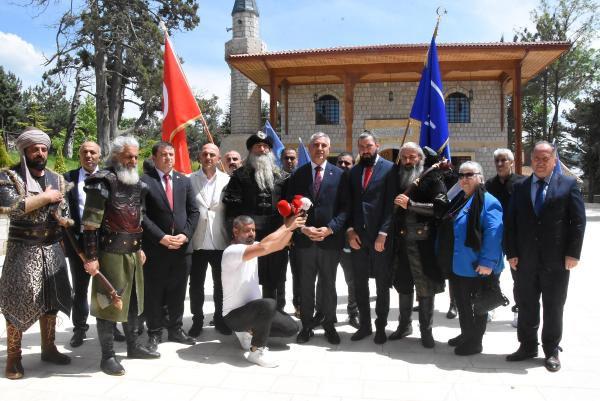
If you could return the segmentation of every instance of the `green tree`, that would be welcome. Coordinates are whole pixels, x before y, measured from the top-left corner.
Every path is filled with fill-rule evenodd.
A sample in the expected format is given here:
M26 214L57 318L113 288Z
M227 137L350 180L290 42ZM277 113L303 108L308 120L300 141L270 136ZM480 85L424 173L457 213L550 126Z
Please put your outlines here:
M0 68L0 127L3 135L9 134L16 133L19 129L18 121L23 117L22 100L22 82L11 72L5 71L1 65Z
M218 96L213 95L209 97L196 96L196 100L209 129L215 143L219 146L221 139L221 135L219 121L223 113L221 108L218 105ZM187 128L186 132L188 145L188 149L192 159L194 159L201 146L209 141L207 132L201 120L198 120L191 126Z

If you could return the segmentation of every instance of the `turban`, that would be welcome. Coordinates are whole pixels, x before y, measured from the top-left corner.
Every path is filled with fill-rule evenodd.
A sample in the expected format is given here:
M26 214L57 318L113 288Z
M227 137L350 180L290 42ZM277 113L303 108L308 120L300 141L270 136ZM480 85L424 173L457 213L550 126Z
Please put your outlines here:
M31 128L26 130L21 134L20 134L16 141L16 146L19 152L23 154L26 148L33 145L40 144L46 145L49 149L51 145L51 141L48 135L42 131L36 128Z
M250 150L255 144L260 143L264 143L268 145L272 150L273 146L273 140L263 132L260 131L255 134L252 135L247 139L246 144L247 149Z

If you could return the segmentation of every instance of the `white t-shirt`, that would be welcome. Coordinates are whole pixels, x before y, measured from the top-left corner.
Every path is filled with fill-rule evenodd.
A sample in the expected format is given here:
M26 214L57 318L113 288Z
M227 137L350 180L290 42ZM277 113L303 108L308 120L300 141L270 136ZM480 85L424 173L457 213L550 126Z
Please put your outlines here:
M223 289L223 316L226 316L229 312L242 306L254 300L262 298L261 292L259 286L257 257L247 261L243 261L243 256L246 249L249 245L243 244L234 244L226 248L223 253L222 260L221 278Z

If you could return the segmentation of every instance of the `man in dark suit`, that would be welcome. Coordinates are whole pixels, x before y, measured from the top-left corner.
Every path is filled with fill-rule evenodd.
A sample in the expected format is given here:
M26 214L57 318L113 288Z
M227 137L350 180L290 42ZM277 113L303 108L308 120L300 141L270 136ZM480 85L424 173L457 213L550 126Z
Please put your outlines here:
M191 239L198 221L199 213L189 178L173 170L174 160L174 149L170 143L160 142L153 146L152 153L155 169L142 176L141 180L148 185L142 224L143 228L143 249L148 259L144 268L145 294L144 306L149 338L148 348L155 352L162 336L163 305L167 304L168 316L168 340L185 344L192 345L196 342L182 330L182 324L185 297L192 253Z
M86 194L84 190L84 182L87 177L97 171L101 153L99 145L92 141L86 141L79 147L79 154L80 168L71 170L64 174L65 180L73 185L66 195L74 224L69 229L73 237L77 242L80 249L83 249L81 219L86 198ZM73 347L78 347L82 345L88 329L87 319L89 314L88 291L90 277L85 271L81 259L69 241L64 240L65 248L69 263L74 294L72 314L73 334L69 344ZM115 326L114 341L124 341L125 337Z
M346 177L341 169L327 162L330 149L330 138L320 131L311 136L308 147L311 161L297 169L288 180L287 197L290 201L296 194L311 199L313 207L309 209L305 226L294 235L294 244L296 248L300 275L301 301L300 311L303 327L297 338L298 343L308 342L312 334L312 325L315 302L315 281L318 274L322 291L321 308L324 317L322 323L327 341L332 344L340 344L340 338L335 328L337 299L335 282L341 249L344 243L344 234L347 215L347 190Z
M358 137L359 163L350 170L350 195L351 205L350 222L347 235L352 252L356 297L359 310L360 327L350 339L354 341L360 340L372 334L368 277L374 277L376 281L377 296L376 303L376 333L374 343L383 344L387 339L385 332L389 310L391 279L391 255L392 239L388 234L392 233L393 200L396 193L395 177L396 171L394 164L378 155L379 143L373 132L365 131Z
M561 366L558 353L561 349L559 345L562 337L562 321L564 305L566 300L570 270L577 266L582 246L586 221L583 198L574 178L553 171L557 161L555 148L549 143L541 140L534 147L532 153L532 162L533 174L528 178L514 185L506 223L506 251L510 267L516 271L515 283L519 299L518 338L521 347L515 352L507 356L507 361L519 361L536 357L538 353L538 342L537 333L540 323L540 295L542 296L543 312L542 345L545 355L545 367L552 372L558 371Z

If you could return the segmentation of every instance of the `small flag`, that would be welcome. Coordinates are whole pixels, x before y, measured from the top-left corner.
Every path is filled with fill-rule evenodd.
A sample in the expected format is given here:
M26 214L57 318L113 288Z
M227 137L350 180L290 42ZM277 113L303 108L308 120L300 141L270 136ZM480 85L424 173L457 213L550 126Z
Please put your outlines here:
M553 174L555 173L559 175L562 175L562 168L558 150L558 144L556 140L557 139L555 139L552 144L553 147L556 154L556 162L555 166L553 170Z
M298 168L307 163L310 163L311 160L308 152L300 137L299 136L298 157L298 161L297 168Z
M410 117L421 122L421 129L419 145L422 147L428 146L450 161L449 134L442 83L437 53L437 49L435 41L435 37L433 37L429 49L427 63L423 69L421 78L411 112Z
M274 154L278 167L282 168L281 154L285 147L281 141L278 135L272 127L269 121L270 120L266 120L265 125L263 129L265 134L273 140L273 146L272 151Z

